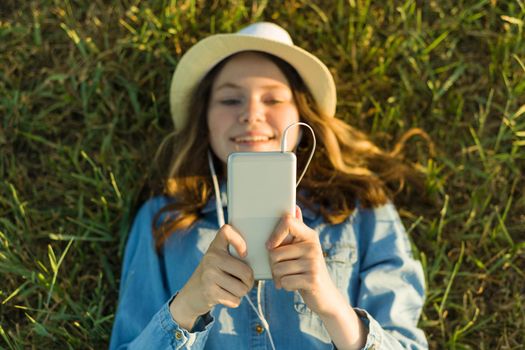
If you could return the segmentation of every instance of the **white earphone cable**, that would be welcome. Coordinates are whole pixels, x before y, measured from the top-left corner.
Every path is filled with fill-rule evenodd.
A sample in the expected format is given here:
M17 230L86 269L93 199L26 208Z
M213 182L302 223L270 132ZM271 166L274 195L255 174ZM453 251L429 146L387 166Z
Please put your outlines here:
M207 153L209 166L212 178L213 185L215 194L216 208L217 218L219 227L224 226L225 222L223 209L222 207L221 194L219 188L217 176L216 174L212 156L209 149Z
M276 350L271 333L269 325L263 313L261 303L261 291L264 285L264 281L259 279L257 288L257 309L255 306L248 296L246 294L244 297L248 302L251 307L259 318L260 319L263 326L267 332L270 343L272 350Z
M315 152L316 144L316 139L315 134L312 128L307 124L303 122L297 122L290 125L284 130L283 135L281 141L281 152L286 152L287 146L286 136L288 132L291 127L300 126L304 126L308 128L311 133L313 139L313 143L311 152L304 169L303 170L301 174L296 183L296 187L299 187L298 186L305 174L307 170Z

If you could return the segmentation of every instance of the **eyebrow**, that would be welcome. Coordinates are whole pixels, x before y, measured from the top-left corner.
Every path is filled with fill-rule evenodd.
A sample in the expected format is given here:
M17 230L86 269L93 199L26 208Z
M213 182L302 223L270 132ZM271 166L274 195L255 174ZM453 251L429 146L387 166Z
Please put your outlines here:
M242 89L242 86L232 83L228 82L223 84L222 84L215 89L215 91L219 91L219 90L227 88L238 89ZM260 87L263 89L268 89L266 90L275 89L279 89L286 88L286 86L285 85L277 84L271 84L269 85L265 85Z

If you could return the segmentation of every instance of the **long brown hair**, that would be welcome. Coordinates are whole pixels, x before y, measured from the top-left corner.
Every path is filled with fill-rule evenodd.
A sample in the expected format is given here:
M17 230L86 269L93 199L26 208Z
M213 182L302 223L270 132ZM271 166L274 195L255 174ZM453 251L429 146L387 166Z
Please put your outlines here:
M393 152L384 151L369 140L366 135L339 119L322 115L297 71L285 61L272 55L261 53L274 62L288 79L301 120L312 126L318 140L316 152L308 170L301 183L298 198L303 204L323 215L324 219L330 223L340 223L352 213L359 201L361 206L369 208L383 205L408 182L421 189L423 183L423 175L402 159L401 155L406 137L402 137L401 141L394 148ZM206 117L213 81L229 58L226 58L209 72L196 88L191 98L188 115L193 117L181 130L173 133L166 138L159 148L156 159L168 158L167 173L163 187L164 194L175 199L158 212L153 222L157 223L162 214L168 214L160 225L154 224L153 230L157 248L160 249L167 238L176 231L186 229L199 219L201 211L212 195L212 186L207 159L209 146L207 121ZM303 168L311 148L311 140L306 134L297 150L298 168ZM406 135L417 134L427 135L423 131L412 129Z

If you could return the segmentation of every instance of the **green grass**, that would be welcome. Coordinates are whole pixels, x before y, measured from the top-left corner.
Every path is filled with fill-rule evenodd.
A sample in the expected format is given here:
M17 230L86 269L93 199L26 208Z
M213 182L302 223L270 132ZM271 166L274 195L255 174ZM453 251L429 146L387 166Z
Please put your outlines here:
M428 205L411 196L399 201L400 212L414 242L415 251L424 264L428 286L428 296L421 321L432 349L524 349L525 340L525 159L525 4L524 0L432 1L287 1L281 5L272 1L100 1L26 1L2 0L0 14L0 348L15 349L60 347L98 349L107 346L115 310L123 247L136 207L149 195L150 160L161 140L172 129L168 101L169 79L182 52L210 32L233 31L254 20L273 20L289 30L297 43L322 58L334 72L339 92L338 116L370 133L379 144L389 148L410 126L426 129L436 145L436 156L430 157L426 142L410 141L406 156L427 172Z

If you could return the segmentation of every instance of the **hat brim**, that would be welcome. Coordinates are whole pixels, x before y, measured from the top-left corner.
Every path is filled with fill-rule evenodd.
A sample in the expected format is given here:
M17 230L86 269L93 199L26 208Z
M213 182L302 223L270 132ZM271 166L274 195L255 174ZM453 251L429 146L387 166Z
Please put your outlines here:
M259 51L271 54L284 60L294 67L303 80L313 97L321 113L330 117L334 116L336 107L336 90L333 78L327 67L316 57L300 47L249 35L233 34L218 34L205 38L189 49L179 62L173 75L170 90L170 107L173 120L176 129L181 130L189 120L188 107L191 95L195 88L209 71L224 58L243 51Z

